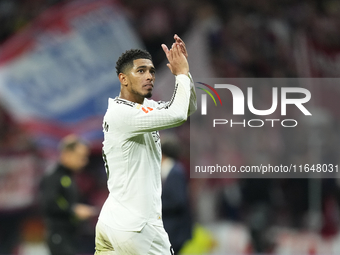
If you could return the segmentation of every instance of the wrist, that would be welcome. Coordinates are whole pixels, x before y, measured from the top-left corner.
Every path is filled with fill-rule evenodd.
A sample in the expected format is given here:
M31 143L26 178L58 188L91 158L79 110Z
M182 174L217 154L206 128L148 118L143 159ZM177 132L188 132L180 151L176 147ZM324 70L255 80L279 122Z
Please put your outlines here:
M185 72L180 72L174 75L176 76L180 75L184 75L189 77L189 71Z

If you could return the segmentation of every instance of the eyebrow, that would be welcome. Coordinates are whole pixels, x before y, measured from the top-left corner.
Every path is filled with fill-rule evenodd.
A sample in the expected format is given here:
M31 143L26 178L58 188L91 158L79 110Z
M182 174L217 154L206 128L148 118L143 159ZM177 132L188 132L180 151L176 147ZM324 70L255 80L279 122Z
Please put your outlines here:
M150 67L148 66L139 66L135 69L144 69L142 68L147 69ZM155 70L155 67L151 66L150 69Z

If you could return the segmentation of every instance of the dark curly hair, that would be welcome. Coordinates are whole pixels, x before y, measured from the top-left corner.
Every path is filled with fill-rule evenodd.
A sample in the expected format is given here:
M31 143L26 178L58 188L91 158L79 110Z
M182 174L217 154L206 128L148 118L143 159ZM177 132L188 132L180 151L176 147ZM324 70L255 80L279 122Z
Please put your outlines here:
M127 69L125 68L131 68L133 65L133 61L137 59L148 59L152 61L152 58L149 52L145 50L137 49L132 49L125 51L119 58L116 63L116 72L118 77L119 73L125 73L123 72Z

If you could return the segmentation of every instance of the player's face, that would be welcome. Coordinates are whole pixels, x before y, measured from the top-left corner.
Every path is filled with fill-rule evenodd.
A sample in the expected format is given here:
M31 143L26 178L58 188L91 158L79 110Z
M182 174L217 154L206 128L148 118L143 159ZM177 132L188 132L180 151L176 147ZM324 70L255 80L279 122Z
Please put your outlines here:
M149 98L151 97L155 79L155 68L151 60L147 59L138 59L133 61L133 66L130 70L127 75L128 79L128 86L127 88L131 94L138 97Z

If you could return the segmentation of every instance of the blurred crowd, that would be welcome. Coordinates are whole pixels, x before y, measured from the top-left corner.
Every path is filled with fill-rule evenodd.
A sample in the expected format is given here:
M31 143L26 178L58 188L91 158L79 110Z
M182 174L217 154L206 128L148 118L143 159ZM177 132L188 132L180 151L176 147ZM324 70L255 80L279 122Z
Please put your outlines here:
M125 10L132 25L153 57L156 68L164 64L165 58L160 46L161 43L171 44L174 33L184 35L198 24L206 26L206 41L209 46L209 58L215 77L268 77L273 78L296 77L323 77L329 74L312 66L307 70L299 51L301 46L300 35L307 40L307 44L322 50L330 56L340 53L340 2L335 0L235 0L193 1L121 0L120 3ZM308 200L310 183L307 179L248 179L234 180L212 179L208 180L190 179L190 194L195 221L230 220L246 224L252 233L254 252L270 252L275 244L263 234L272 226L277 225L300 229L309 228L307 216L309 208ZM279 129L260 129L248 134L239 129L230 135L228 157L237 164L252 164L264 158L270 158L273 163L302 162L310 160L313 155L309 138L310 134L306 132L302 123L292 140L290 132ZM31 204L21 208L7 209L0 204L0 254L12 252L16 248L20 238L25 240L25 231L33 231L38 235L43 232L43 227L30 227L29 223L40 217L36 198ZM59 0L0 0L0 44L24 27L48 7L64 2ZM19 156L24 152L32 154L38 160L31 162L38 173L44 172L43 160L34 147L34 143L3 108L0 108L0 161L10 154ZM317 107L322 108L329 120L317 133L322 132L320 148L322 152L319 157L321 163L338 163L340 138L338 130L340 123L340 111L320 93ZM106 196L106 177L100 153L94 151L91 156L89 165L78 177L82 201L99 207ZM328 236L337 234L340 219L338 214L340 198L338 184L335 179L326 179L321 181L323 220L317 231ZM213 217L205 217L200 206L200 194L205 192L211 194L215 213ZM89 240L89 247L83 246L83 253L91 252L91 245L94 240L92 231L95 221L84 224L83 239ZM1 244L7 235L8 228L4 222L20 222L10 229L16 237L7 246ZM189 144L182 145L186 150L180 158L185 167L189 164ZM331 86L326 93L336 98L340 95L340 89ZM175 130L179 136L189 130L187 125ZM340 77L340 69L331 72L334 77ZM270 95L260 95L264 101L271 101ZM4 171L4 165L0 165L0 171ZM252 147L248 144L258 145Z

